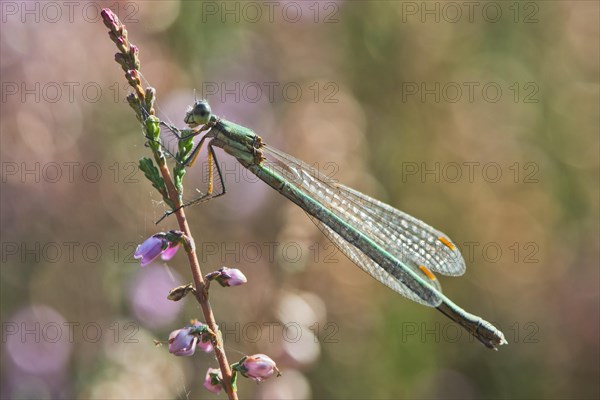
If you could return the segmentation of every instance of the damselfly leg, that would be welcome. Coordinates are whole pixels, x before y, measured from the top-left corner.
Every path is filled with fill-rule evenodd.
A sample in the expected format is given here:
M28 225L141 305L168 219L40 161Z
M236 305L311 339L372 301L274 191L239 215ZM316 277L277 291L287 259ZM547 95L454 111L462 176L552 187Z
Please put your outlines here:
M226 191L220 166L213 147L209 141L208 146L206 164L203 164L202 170L206 166L206 173L205 178L206 188L205 193L199 189L195 189L199 196L184 201L182 205L176 209L167 212L155 223L157 224L180 209L189 206L205 202L217 197L224 195ZM197 161L206 140L212 138L206 133L195 146L188 156L183 161L161 142L162 148L179 164L189 168L193 166ZM179 141L188 140L209 130L214 124L208 123L202 126L198 129L187 129L181 130L161 120L160 123L173 136Z

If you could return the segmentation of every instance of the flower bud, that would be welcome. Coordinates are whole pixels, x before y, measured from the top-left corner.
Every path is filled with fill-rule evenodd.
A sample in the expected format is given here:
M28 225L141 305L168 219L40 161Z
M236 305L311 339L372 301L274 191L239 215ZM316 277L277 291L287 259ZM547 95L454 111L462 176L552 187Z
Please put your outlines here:
M281 375L276 366L276 363L269 357L263 354L256 354L247 357L241 361L238 368L241 373L246 377L250 378L258 382L267 379L272 376L274 372L277 372L277 376Z
M179 301L185 297L189 292L195 293L195 289L193 285L194 284L190 284L179 286L175 288L170 291L167 297L168 300L175 301Z
M222 375L220 369L208 368L203 385L209 391L216 394L220 393L222 389Z
M247 282L247 279L243 273L238 269L225 267L221 267L217 272L219 273L214 278L221 286L225 287L238 286L243 284Z

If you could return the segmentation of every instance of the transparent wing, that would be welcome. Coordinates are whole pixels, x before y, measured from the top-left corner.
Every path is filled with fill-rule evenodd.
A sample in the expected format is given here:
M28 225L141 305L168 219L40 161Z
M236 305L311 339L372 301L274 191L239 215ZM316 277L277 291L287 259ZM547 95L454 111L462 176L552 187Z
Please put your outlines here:
M274 168L308 195L318 200L321 204L358 229L381 247L407 265L423 265L432 271L451 276L461 276L466 269L464 260L458 248L446 235L416 218L352 189L333 181L302 161L269 146L265 146L266 165Z
M354 263L376 279L396 292L411 300L424 305L437 307L441 302L441 298L436 296L432 298L424 298L424 293L417 294L406 285L378 265L358 249L346 241L338 234L319 220L314 217L309 215L310 218L321 231L338 249ZM432 280L417 266L409 262L407 265L414 271L429 281L441 294L441 287L436 278Z
M465 273L466 265L458 247L449 239L447 235L416 218L353 189L339 184L340 194L353 200L353 196L360 200L352 202L362 204L369 209L368 213L373 220L380 225L377 230L382 231L395 246L388 244L386 250L400 258L414 252L425 259L428 267L433 271L449 276L459 276Z
M186 131L184 129L183 131L163 121L160 125L160 139L159 143L167 157L176 160L176 156L179 150L179 142L182 137L186 135ZM200 140L201 136L196 138L193 140L197 143Z

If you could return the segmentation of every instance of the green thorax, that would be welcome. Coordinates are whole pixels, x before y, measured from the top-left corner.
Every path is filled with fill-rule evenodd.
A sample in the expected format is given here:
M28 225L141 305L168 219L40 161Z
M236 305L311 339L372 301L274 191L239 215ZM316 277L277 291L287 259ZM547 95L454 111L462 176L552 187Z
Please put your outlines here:
M263 159L261 149L263 145L262 139L252 130L224 119L215 118L215 124L210 131L216 132L212 135L214 138L212 144L221 148L225 151L239 160L243 165L260 164Z

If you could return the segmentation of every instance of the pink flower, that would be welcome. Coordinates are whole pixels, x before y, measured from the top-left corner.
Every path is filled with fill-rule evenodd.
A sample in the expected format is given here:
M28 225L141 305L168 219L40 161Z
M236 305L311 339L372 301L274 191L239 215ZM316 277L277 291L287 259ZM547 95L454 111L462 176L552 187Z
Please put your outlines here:
M173 331L169 336L168 345L169 343L169 352L177 356L192 356L195 352L196 346L199 339L198 336L192 334L192 328L189 327Z
M246 357L241 363L239 369L244 376L255 380L258 382L267 379L272 376L274 372L277 372L278 376L280 375L279 371L276 366L276 363L269 357L263 354L256 354Z
M222 375L220 369L208 368L203 385L209 391L216 394L220 393L222 389L222 385L221 383L222 379Z
M167 249L164 250L161 255L161 259L165 261L167 261L173 258L173 257L177 252L179 248L179 244L177 244L169 243Z
M218 274L214 278L221 286L225 287L238 286L243 284L247 282L247 279L243 273L239 269L223 267L218 270Z
M210 340L205 341L199 340L197 344L197 347L204 352L209 353L213 351L213 347L211 342L210 341Z
M202 332L197 343L197 347L204 352L209 353L213 351L213 348L210 336L206 333L201 331L208 327L200 322L196 322L192 325L198 332Z

